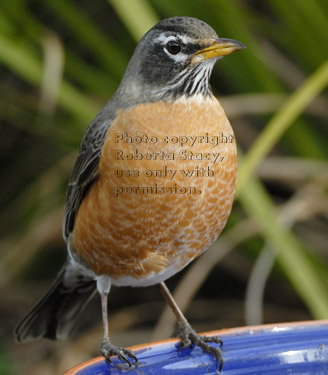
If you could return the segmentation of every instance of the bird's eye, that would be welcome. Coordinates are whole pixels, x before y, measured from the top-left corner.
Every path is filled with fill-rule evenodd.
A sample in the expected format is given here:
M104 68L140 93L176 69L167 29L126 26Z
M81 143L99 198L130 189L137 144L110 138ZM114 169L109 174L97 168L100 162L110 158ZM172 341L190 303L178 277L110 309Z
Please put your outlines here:
M166 44L166 48L169 53L173 55L174 55L178 54L181 50L181 46L177 41L171 40Z

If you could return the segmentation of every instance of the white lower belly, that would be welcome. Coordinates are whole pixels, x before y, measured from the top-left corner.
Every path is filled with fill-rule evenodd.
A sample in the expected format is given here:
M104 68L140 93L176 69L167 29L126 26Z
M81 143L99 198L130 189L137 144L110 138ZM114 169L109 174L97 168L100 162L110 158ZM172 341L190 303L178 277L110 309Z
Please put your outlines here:
M181 263L178 258L171 266L165 269L159 273L153 273L148 276L144 278L137 279L131 276L127 276L121 277L117 279L111 279L113 285L117 286L144 287L154 285L164 281L172 276L178 272L181 268L180 263Z

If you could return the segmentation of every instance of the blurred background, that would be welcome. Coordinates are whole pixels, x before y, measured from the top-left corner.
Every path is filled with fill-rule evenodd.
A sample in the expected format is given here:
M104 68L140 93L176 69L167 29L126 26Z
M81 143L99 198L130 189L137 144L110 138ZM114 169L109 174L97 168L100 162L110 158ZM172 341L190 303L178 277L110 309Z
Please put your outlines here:
M12 334L13 328L46 291L67 256L61 231L66 187L83 133L91 120L115 91L139 38L160 19L178 15L198 17L211 25L221 37L237 39L247 46L246 50L223 59L215 67L212 78L212 90L222 103L234 128L239 147L239 169L236 199L230 219L219 240L201 258L167 282L194 328L201 331L256 324L328 318L328 159L328 101L326 88L328 81L328 3L324 0L206 0L200 1L176 0L9 0L0 3L0 119L1 123L0 154L1 203L0 222L1 241L0 248L0 374L40 375L61 374L67 369L97 354L102 332L100 302L97 295L85 312L72 338L65 342L40 341L29 344L15 345ZM174 319L167 311L158 289L155 285L146 289L112 288L109 307L112 341L119 345L131 345L168 337L173 333Z

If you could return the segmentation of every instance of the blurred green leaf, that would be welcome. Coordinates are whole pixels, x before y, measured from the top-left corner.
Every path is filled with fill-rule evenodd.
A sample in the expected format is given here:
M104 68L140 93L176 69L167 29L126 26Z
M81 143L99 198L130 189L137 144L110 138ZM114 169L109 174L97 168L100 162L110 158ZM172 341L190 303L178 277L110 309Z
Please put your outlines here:
M127 0L123 1L119 0L108 0L122 20L127 28L130 32L136 42L138 42L145 33L159 21L158 17L150 5L146 0Z
M0 34L0 61L23 79L36 87L40 87L42 76L42 67L40 59L33 55L31 50L15 41L10 40L3 35ZM84 122L90 122L99 109L92 102L83 96L67 82L63 81L60 89L59 102L62 106Z
M328 295L325 283L321 278L299 241L292 232L279 223L276 211L271 200L259 182L251 177L245 184L240 192L239 199L250 215L253 216L262 230L263 235L276 253L278 260L286 275L295 289L303 300L316 319L328 319ZM240 153L239 158L243 161Z
M284 33L280 33L280 43L284 45L285 49L289 49L293 51L300 61L305 62L307 66L311 67L312 69L322 62L328 55L328 47L326 41L326 37L328 30L328 24L323 12L320 8L319 4L314 0L310 2L305 0L299 0L295 1L273 1L269 2L270 6L277 12L280 22L287 26Z
M12 360L8 354L8 350L6 348L5 350L3 344L1 341L0 348L0 373L4 375L14 375L14 364Z
M104 36L95 23L94 23L84 14L79 9L73 2L62 0L47 0L46 5L55 11L58 16L64 21L66 26L70 28L74 32L76 43L82 43L92 51L93 55L102 65L104 70L107 71L119 78L123 75L125 67L127 63L127 57L124 48L120 48L112 41Z
M274 116L260 135L247 154L239 170L238 179L238 184L236 193L237 197L241 189L243 189L248 179L252 174L255 168L272 148L286 130L305 109L305 107L328 85L328 61L327 61L314 72L294 94L290 96L289 100L285 104Z

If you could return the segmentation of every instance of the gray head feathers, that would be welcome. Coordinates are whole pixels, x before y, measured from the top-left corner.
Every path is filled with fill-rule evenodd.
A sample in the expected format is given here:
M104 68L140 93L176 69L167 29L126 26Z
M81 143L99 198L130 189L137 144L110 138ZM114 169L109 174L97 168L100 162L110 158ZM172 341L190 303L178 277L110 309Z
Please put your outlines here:
M209 77L215 60L211 59L197 65L192 65L192 57L196 51L205 46L208 40L218 38L216 32L204 22L195 18L183 17L175 17L161 21L146 33L137 46L129 63L115 99L119 96L121 107L129 106L138 103L165 100L171 100L183 95L199 94L210 95ZM167 50L167 43L173 41L180 45L181 51L174 55ZM197 90L195 85L194 91L190 91L195 80L199 83Z

